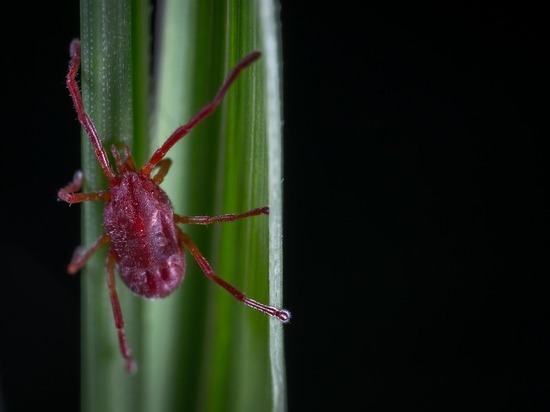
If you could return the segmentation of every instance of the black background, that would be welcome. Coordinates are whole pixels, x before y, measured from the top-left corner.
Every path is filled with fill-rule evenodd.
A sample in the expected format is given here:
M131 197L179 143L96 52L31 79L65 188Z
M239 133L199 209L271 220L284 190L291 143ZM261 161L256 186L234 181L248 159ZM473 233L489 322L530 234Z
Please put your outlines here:
M547 118L546 59L549 38L543 11L523 6L463 2L454 6L370 2L360 6L282 1L284 71L285 161L285 304L294 314L292 323L285 327L289 410L395 410L403 407L442 410L465 410L475 406L494 411L546 411L550 405L548 234L546 191L548 187L548 134L542 129ZM2 25L2 121L0 125L2 189L2 282L0 286L0 407L12 412L49 404L59 411L78 410L79 376L79 284L64 274L68 258L79 241L79 208L66 208L54 196L80 165L78 127L64 83L68 42L79 34L77 1L14 4L9 16L13 26Z

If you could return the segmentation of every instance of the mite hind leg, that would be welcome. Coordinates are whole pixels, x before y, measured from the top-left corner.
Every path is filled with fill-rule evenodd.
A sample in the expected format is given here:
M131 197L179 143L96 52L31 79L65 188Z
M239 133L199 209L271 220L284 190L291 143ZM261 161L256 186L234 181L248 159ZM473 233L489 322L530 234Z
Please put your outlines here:
M93 244L87 248L80 246L76 249L70 262L68 266L68 271L70 274L74 274L80 270L87 262L90 258L99 248L108 243L109 239L107 235L103 233Z
M125 331L124 322L115 282L115 260L110 250L107 259L107 282L112 309L121 353L125 361L125 365L127 372L132 374L137 371L137 365L131 354L131 350L127 342Z
M195 244L185 232L179 230L180 239L182 243L189 251L194 258L204 274L205 275L227 291L239 301L253 308L277 319L285 323L289 322L291 316L289 311L264 304L256 301L245 296L245 294L215 274L214 270Z

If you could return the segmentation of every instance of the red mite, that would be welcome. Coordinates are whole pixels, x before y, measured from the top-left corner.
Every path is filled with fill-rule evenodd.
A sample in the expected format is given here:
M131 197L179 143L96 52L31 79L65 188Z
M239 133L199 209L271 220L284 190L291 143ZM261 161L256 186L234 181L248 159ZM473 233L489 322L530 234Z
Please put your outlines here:
M111 168L106 151L91 120L85 111L76 78L80 63L80 41L75 39L70 46L70 60L66 83L73 101L79 121L89 137L99 163L108 181L109 189L95 192L79 193L83 179L83 172L77 171L72 182L58 191L58 198L69 203L106 200L103 219L104 233L90 246L77 248L68 267L68 272L75 275L101 246L108 245L107 265L107 283L120 347L128 373L136 372L136 365L126 340L123 317L116 289L114 273L116 267L122 280L131 291L140 296L151 299L166 297L176 290L184 278L186 265L184 248L188 249L206 276L225 289L238 300L285 323L290 320L290 312L263 304L251 299L215 274L212 268L189 236L178 227L176 223L206 225L214 223L229 222L248 217L269 213L269 207L257 208L244 213L215 216L182 216L175 213L167 195L159 186L172 164L165 156L175 143L185 136L200 122L208 116L218 107L227 91L242 70L246 68L260 57L260 52L253 52L243 58L231 72L213 99L188 122L175 130L142 168L138 171L127 146L124 151L123 159L114 145L110 148L116 165L116 172ZM157 168L156 175L151 173Z

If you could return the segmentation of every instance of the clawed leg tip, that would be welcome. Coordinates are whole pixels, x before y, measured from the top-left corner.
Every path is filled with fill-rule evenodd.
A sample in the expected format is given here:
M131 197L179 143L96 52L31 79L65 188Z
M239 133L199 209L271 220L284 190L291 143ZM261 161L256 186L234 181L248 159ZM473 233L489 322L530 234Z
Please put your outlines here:
M291 318L291 313L288 311L283 309L277 313L277 318L283 323L289 323Z

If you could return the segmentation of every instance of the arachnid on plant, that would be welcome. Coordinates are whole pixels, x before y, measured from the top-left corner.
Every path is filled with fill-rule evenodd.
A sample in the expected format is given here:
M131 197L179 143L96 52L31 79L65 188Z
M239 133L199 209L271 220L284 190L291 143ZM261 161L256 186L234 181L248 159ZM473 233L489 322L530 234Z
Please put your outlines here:
M219 277L191 239L177 224L193 224L206 225L214 223L229 222L253 216L269 214L269 207L261 207L243 213L214 216L184 216L176 214L167 195L159 186L168 172L171 162L165 155L175 144L218 107L229 88L241 71L250 65L260 57L260 52L253 52L243 58L230 73L212 101L205 106L187 123L177 128L141 168L137 169L128 147L124 148L123 156L113 145L111 151L115 164L116 171L112 169L107 154L94 125L85 110L76 77L80 66L80 40L73 40L70 46L70 62L66 81L79 121L89 137L96 156L109 185L108 189L94 192L79 193L83 180L83 172L77 171L72 181L58 192L58 198L71 204L89 201L105 201L103 220L104 233L91 245L86 248L77 248L68 267L68 272L75 275L101 246L108 245L107 262L107 283L120 347L128 372L135 372L136 366L126 339L123 318L115 284L115 267L126 286L137 295L151 299L166 297L176 290L184 278L186 266L185 248L191 253L205 275L226 290L240 302L287 323L291 317L289 312L253 300Z

